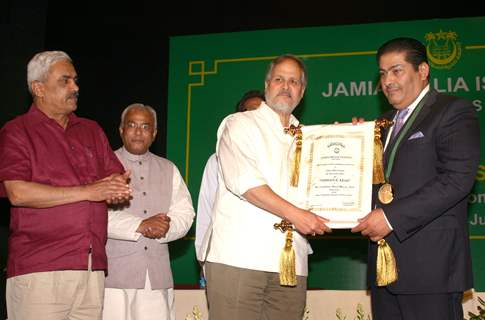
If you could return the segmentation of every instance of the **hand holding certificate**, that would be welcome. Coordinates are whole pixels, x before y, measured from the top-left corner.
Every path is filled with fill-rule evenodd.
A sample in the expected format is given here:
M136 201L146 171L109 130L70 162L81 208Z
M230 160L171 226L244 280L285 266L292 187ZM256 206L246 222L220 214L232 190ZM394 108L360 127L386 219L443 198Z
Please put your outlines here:
M341 124L308 126L302 127L301 155L297 155L296 146L290 151L291 162L295 163L295 157L300 156L298 168L298 182L291 191L292 202L303 208L311 211L330 220L327 225L332 228L351 228L358 223L357 219L361 218L371 211L372 185L374 149L374 120L356 125L349 123Z

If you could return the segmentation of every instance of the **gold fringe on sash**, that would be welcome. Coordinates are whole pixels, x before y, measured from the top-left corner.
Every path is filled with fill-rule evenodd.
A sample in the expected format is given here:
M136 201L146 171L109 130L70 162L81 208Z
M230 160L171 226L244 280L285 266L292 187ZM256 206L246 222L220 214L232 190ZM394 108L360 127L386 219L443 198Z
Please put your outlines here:
M376 272L376 282L377 286L385 286L396 281L398 277L396 262L394 255L391 248L384 239L378 241ZM385 119L379 119L375 121L374 138L374 156L373 179L373 184L377 184L386 183L385 179L383 163L383 148L381 138L382 134L380 129L387 128L393 125L393 121L383 118Z
M298 186L300 166L301 156L301 148L302 143L301 138L301 133L300 136L295 137L297 138L296 143L295 157L292 162L292 172L290 180L290 185L294 187Z
M296 279L295 252L292 244L293 242L293 233L291 229L286 232L286 238L285 245L281 253L280 258L280 285L285 286L296 286L297 282Z
M374 141L374 146L373 169L373 184L377 184L384 183L385 181L383 163L383 147L382 142L380 136L380 132L379 135L375 134ZM376 127L375 131L381 131Z
M386 119L379 119L375 121L374 136L374 148L373 171L373 184L377 184L384 183L385 181L383 162L383 152L384 152L382 143L381 138L382 134L381 133L381 128L386 128L392 125L393 122Z
M296 261L295 252L293 246L293 228L290 222L286 220L282 220L278 225L278 223L274 225L274 228L286 233L285 245L280 255L280 271L279 269L280 285L283 286L297 286L296 273Z
M377 261L376 270L376 282L377 286L385 286L392 283L396 281L398 277L397 268L395 258L391 248L384 239L378 241Z
M281 286L296 286L297 282L296 277L296 261L295 252L293 246L293 225L288 221L283 219L280 223L274 224L274 228L282 232L286 232L285 244L281 252L280 257L279 269L280 283ZM302 142L302 134L301 125L296 126L290 125L289 127L284 129L284 132L295 137L296 148L295 149L295 156L292 158L291 167L290 185L294 187L298 186L301 156Z
M302 132L300 124L299 126L290 125L290 128L285 128L285 132L295 137L296 148L295 149L295 155L292 159L291 168L290 185L294 187L298 186L300 166L301 157L302 141Z

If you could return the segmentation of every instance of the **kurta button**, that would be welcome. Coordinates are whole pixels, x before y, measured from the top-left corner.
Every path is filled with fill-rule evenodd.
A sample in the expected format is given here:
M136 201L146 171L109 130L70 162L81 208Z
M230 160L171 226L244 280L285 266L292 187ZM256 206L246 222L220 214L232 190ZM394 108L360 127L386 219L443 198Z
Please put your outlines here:
M139 178L142 180L145 178L142 176Z
M146 194L146 192L141 193L145 196Z
M147 214L147 210L143 210L143 213L146 214Z
M144 248L146 251L148 249L146 245Z
M142 165L142 163L143 162L139 161L139 165Z

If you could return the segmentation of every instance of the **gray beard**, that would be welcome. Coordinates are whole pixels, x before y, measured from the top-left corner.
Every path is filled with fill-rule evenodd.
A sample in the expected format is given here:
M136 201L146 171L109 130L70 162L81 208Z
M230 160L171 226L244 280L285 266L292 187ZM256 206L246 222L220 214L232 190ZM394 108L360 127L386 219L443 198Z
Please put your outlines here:
M293 106L289 105L285 103L275 103L270 107L273 108L275 111L290 115L295 108L296 106L297 105Z

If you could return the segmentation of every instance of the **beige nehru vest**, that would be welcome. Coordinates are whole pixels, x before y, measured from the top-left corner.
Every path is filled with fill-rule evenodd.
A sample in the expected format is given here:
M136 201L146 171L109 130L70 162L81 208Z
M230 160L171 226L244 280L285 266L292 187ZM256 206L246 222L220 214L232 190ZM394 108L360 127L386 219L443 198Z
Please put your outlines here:
M108 259L108 273L105 284L106 288L137 289L144 288L147 269L152 289L164 289L173 287L173 280L170 265L169 253L167 244L160 244L158 241L141 236L137 242L129 241L108 239L106 247ZM121 148L114 152L127 170L131 171L130 185L133 190L133 198L128 206L122 209L126 212L144 219L159 213L168 213L172 196L173 164L167 160L148 152L143 155L131 155L125 149Z

